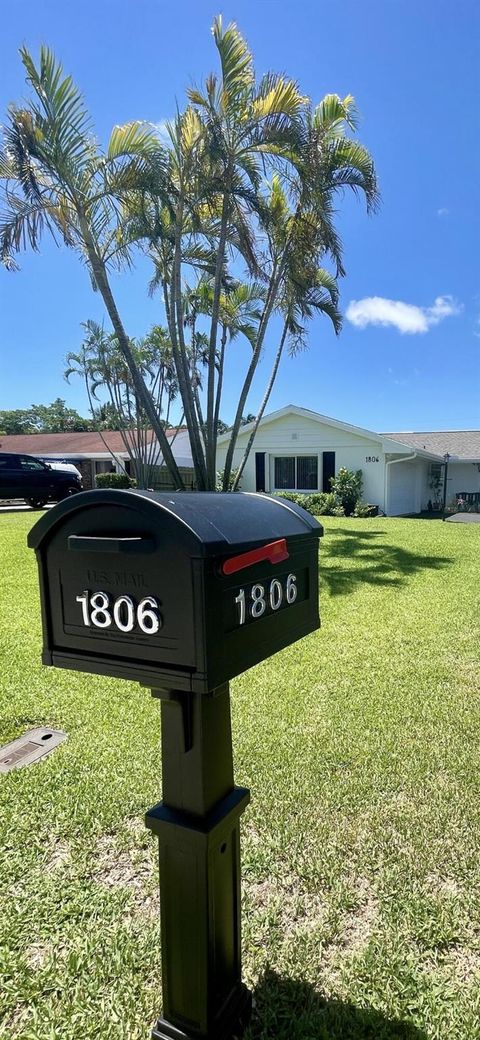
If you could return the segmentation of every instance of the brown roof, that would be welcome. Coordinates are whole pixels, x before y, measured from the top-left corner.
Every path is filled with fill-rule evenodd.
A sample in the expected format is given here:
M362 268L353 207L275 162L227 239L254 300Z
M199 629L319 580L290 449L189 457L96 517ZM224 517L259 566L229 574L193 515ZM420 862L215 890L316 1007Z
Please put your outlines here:
M442 431L385 433L381 435L401 442L413 448L423 449L432 453L442 456L448 452L453 457L460 459L480 461L480 430L472 431Z
M121 433L117 431L105 431L102 438L98 432L47 433L12 435L0 435L0 451L10 452L18 452L35 455L58 455L67 456L80 455L87 458L97 454L105 454L109 451L116 453L125 453L125 448ZM167 437L172 437L176 431L173 427L167 431Z

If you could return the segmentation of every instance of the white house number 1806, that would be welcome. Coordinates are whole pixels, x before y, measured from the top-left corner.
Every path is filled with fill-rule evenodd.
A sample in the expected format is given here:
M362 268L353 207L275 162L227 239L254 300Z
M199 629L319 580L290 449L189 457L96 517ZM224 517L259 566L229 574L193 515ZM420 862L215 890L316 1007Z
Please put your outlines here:
M262 617L268 607L274 612L278 610L285 601L288 606L295 602L298 591L296 574L290 573L284 583L275 577L266 585L254 584L248 592L242 587L234 600L238 607L238 620L240 625L244 624L248 616L255 620Z
M129 595L122 595L113 600L106 592L99 591L92 594L87 589L75 598L82 608L83 623L88 627L93 626L100 629L107 629L113 624L119 631L127 633L131 632L136 624L146 635L152 635L158 632L162 624L162 620L156 599L148 596L144 598L136 605Z

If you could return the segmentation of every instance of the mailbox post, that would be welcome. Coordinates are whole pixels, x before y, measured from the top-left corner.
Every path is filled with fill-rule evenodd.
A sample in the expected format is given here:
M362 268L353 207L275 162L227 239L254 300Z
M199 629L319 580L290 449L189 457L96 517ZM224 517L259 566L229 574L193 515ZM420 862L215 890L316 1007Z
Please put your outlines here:
M54 507L30 532L28 545L36 550L39 570L44 645L43 664L137 680L161 700L162 764L162 801L146 813L146 825L159 839L163 1013L152 1033L154 1040L224 1040L241 1034L250 1014L251 995L241 980L240 817L249 801L249 790L234 785L228 680L318 627L318 540L324 530L308 513L291 503L261 495L198 493L165 494L107 490L82 493Z

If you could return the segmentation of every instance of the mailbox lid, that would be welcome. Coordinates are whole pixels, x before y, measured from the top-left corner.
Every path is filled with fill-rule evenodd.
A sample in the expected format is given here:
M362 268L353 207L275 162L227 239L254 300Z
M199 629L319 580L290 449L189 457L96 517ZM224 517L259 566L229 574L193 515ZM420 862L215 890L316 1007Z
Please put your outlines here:
M244 492L194 492L162 493L135 491L131 493L149 500L168 512L186 526L199 541L199 555L206 557L221 557L234 548L240 551L283 538L290 540L307 536L319 538L323 535L323 528L313 516L298 506L286 500L261 494Z
M136 492L150 497L175 515L193 531L204 546L203 556L221 556L233 546L247 549L263 541L267 542L282 538L295 538L313 534L319 537L323 534L323 527L308 512L288 501L262 494L243 492L202 492L167 494Z
M38 549L67 514L96 505L126 506L139 512L154 525L156 517L167 514L173 523L177 520L182 533L195 549L194 556L224 556L233 546L241 550L280 538L295 539L308 535L319 538L323 533L323 528L309 513L293 503L263 494L236 492L219 493L213 492L183 492L161 493L138 490L97 490L81 493L59 504L41 518L30 532L27 542L31 548Z

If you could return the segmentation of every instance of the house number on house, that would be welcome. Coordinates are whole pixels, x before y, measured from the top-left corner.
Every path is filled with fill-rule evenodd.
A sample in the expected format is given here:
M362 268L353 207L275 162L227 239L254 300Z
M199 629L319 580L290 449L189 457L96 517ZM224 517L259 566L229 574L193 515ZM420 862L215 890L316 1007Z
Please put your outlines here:
M368 463L378 463L380 460L378 456L366 456L365 458L365 462Z
M130 633L136 625L147 635L156 634L163 623L157 601L152 597L144 597L137 605L129 595L122 595L112 600L108 593L101 591L90 594L90 590L84 590L82 594L77 596L76 600L81 606L84 625L88 627L93 626L100 629L109 628L112 624L121 632Z
M247 616L255 620L263 616L266 611L276 612L283 604L290 605L296 601L298 592L297 585L297 576L291 572L283 584L277 577L265 584L256 583L247 590L241 588L235 599L238 609L238 619L240 626L246 622Z

